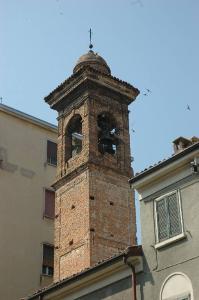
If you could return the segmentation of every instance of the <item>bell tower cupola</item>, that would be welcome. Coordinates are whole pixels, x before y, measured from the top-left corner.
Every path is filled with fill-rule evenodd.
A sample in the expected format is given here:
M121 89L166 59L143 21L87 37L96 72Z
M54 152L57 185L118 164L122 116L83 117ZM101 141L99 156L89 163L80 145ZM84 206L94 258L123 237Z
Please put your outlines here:
M128 105L136 99L140 91L131 85L112 76L110 68L104 59L99 55L91 50L89 52L81 56L74 67L73 74L48 95L45 99L52 109L58 110L58 161L56 181L53 185L56 191L55 248L55 282L93 265L99 261L111 256L127 247L136 243L135 209L133 195L129 187L128 180L132 176L131 166L128 109Z

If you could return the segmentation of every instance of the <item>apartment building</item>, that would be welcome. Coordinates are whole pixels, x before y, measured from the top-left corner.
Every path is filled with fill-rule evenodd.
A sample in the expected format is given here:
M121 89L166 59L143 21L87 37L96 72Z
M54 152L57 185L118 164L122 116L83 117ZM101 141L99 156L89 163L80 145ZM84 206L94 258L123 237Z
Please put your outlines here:
M189 300L198 299L199 291L198 281L199 275L199 258L198 254L199 244L199 220L198 216L199 204L199 140L196 136L190 139L179 137L174 142L174 154L170 157L141 172L131 179L131 185L138 191L140 199L141 222L142 232L142 244L144 255L144 271L139 275L137 285L137 299L183 300Z
M54 249L53 245L54 235L54 192L51 186L55 178L57 159L57 127L49 123L2 104L0 104L0 215L0 235L1 239L0 254L0 268L1 272L0 289L0 299L9 300L13 300L20 299L24 294L28 294L41 287L51 283L53 274L53 255Z

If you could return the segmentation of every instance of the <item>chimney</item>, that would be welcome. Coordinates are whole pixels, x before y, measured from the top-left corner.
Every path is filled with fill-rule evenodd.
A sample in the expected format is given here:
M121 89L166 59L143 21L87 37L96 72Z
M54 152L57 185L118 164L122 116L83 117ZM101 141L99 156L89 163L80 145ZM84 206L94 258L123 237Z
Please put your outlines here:
M182 151L188 147L194 144L195 143L199 142L199 138L194 136L192 138L188 139L181 136L182 137L179 137L173 141L174 154L176 154Z

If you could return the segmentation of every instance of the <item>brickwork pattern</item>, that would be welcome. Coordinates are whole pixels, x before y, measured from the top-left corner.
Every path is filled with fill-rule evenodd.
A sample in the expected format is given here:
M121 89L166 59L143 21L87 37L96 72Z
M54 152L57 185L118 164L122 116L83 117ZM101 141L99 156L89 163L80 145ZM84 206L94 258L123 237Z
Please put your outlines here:
M88 171L86 171L72 179L61 187L56 194L56 210L55 231L55 272L54 277L55 281L59 280L71 275L71 272L77 272L87 266L90 266L89 224L89 186Z
M90 82L80 87L77 93L77 86L73 88L75 92L63 99L58 121L58 157L57 180L54 185L56 192L55 250L55 271L54 280L57 281L91 266L101 260L109 257L128 246L136 243L136 232L134 199L129 187L128 180L132 175L130 153L130 145L128 117L128 105L132 96L137 94L132 87L128 87L121 82L114 81L112 77L107 78L95 73L94 77L98 84ZM116 153L112 155L107 153L103 154L98 151L98 134L99 130L97 122L98 115L105 112L109 113L114 119L119 132L118 138L119 142ZM78 113L82 119L82 125L83 145L82 152L66 161L67 141L66 131L71 118ZM54 92L49 101L53 102L59 96ZM71 81L69 89L73 89ZM120 88L120 92L115 90Z
M109 257L121 250L125 249L127 246L135 244L135 212L134 201L132 193L129 189L128 178L119 175L109 171L101 170L91 171L89 178L90 180L90 195L92 195L92 200L90 200L90 227L92 228L91 245L91 264L95 264L101 259Z

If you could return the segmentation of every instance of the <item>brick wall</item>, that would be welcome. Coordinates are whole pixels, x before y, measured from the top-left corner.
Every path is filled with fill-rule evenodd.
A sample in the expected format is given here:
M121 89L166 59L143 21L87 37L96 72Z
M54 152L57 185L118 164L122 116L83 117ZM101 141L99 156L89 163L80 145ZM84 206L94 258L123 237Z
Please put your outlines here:
M130 144L128 118L128 108L129 98L111 89L90 84L74 94L74 98L69 100L65 99L65 107L62 103L62 109L59 113L59 121L57 181L54 185L56 192L55 249L55 273L54 280L57 281L80 271L92 265L105 258L109 257L128 246L136 243L135 230L136 232L134 199L129 187L128 180L132 175L130 155ZM98 149L98 136L99 128L97 122L98 115L105 112L109 113L114 119L119 132L118 138L119 142L116 153L113 155L106 153L102 154ZM70 121L77 114L81 116L82 122L83 147L81 153L67 160L65 158L68 145L67 132ZM131 93L135 93L132 88L129 88ZM127 93L127 87L122 92ZM106 84L110 83L106 78ZM114 79L110 79L111 85ZM116 88L116 81L113 86ZM117 84L122 86L122 82ZM57 97L56 94L51 97Z
M58 215L55 221L55 272L54 277L55 281L77 272L82 269L90 265L90 255L89 232L89 186L88 171L86 171L64 184L56 193L56 215Z

